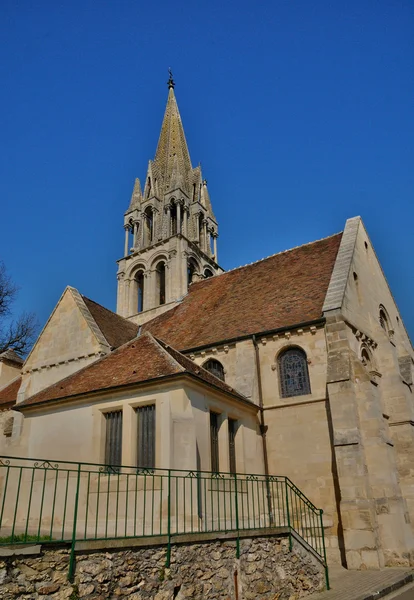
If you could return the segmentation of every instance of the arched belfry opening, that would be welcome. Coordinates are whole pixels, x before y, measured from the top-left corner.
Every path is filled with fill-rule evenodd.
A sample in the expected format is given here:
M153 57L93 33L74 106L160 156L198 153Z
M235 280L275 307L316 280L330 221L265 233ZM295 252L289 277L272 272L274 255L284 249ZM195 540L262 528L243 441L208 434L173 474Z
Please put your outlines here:
M149 245L153 242L154 232L154 213L152 207L147 207L144 214L145 219L144 226L145 224L144 235L144 243L147 247Z
M137 289L137 312L140 313L144 311L144 273L142 270L138 271L135 277Z
M166 267L165 262L161 261L156 265L156 298L158 302L158 305L162 305L166 303Z

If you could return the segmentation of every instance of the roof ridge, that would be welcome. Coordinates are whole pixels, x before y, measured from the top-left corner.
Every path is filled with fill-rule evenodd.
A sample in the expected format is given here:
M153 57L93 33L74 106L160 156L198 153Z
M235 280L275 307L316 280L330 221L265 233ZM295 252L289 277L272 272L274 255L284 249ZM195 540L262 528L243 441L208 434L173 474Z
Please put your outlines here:
M102 308L106 311L110 313L114 316L117 317L122 320L126 323L131 325L131 326L135 325L134 323L130 321L126 318L122 316L101 304L90 298L82 294L80 294L82 298L87 300Z
M283 254L317 243L327 240L343 233L343 231L340 231L325 237L293 247L282 251L280 251L247 264L238 266L218 274L215 276L221 276L234 271L251 266L269 259L279 255ZM212 277L208 279L213 279Z
M142 337L146 336L150 338L156 345L156 346L160 348L164 354L166 354L168 359L173 363L174 363L174 366L178 365L179 369L183 372L187 371L186 370L167 350L170 346L161 340L159 340L155 337L149 331L145 331ZM167 347L165 348L163 347L163 343ZM179 351L172 348L177 352L179 352Z

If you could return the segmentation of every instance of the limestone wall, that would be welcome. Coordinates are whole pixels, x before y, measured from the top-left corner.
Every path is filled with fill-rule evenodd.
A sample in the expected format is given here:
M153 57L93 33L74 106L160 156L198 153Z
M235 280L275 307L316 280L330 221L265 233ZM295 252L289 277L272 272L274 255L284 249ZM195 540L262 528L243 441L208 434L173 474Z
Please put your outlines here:
M290 552L287 538L262 537L240 540L240 559L236 558L236 540L184 544L172 546L170 568L166 568L166 546L156 546L132 550L97 552L77 556L74 583L70 584L66 579L69 559L67 550L43 551L39 557L8 557L0 561L0 581L2 597L9 600L27 597L36 600L47 597L52 600L87 598L96 599L126 597L132 600L143 600L151 598L157 600L209 599L268 600L297 600L324 588L324 571L322 565L295 542Z
M108 343L92 318L79 293L73 288L67 287L23 365L23 372L22 384L19 391L17 402L21 402L37 392L85 367L106 354L110 351Z

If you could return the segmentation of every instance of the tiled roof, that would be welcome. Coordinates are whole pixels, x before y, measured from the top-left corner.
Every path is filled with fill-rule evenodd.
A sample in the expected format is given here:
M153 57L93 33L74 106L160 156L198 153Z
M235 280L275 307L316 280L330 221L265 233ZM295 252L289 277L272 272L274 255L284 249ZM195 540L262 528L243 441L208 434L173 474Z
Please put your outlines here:
M246 402L251 403L229 386L162 342L156 340L151 334L146 333L85 368L39 392L18 405L18 409L51 401L65 399L95 391L109 389L130 384L137 384L166 377L187 373Z
M82 298L95 321L108 343L113 348L117 348L133 339L137 334L138 330L138 326L130 321L105 308L92 300L82 295Z
M0 389L0 408L4 408L8 405L14 405L16 401L18 392L20 387L22 378L19 376L11 382L6 386Z
M223 341L311 321L322 317L322 308L342 236L342 233L271 256L256 263L235 269L191 285L188 294L177 307L153 319L143 326L143 331L149 331L178 349L185 350L214 344Z
M12 349L8 349L0 354L0 361L4 361L4 360L15 363L21 365L23 364L24 360Z

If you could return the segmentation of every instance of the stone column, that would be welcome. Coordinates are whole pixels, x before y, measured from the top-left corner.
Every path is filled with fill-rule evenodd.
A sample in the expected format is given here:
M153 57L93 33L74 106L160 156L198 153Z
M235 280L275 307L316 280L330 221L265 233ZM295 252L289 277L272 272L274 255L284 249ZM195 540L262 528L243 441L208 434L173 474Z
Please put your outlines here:
M139 222L137 221L135 221L133 227L134 234L133 241L133 246L134 248L138 248L139 246L138 242L139 234Z
M177 233L181 233L181 203L179 202L178 201L176 205L177 215Z
M129 225L125 225L124 227L125 231L125 241L124 252L124 256L128 256L129 252L128 244L129 240Z
M217 248L217 235L215 235L213 236L214 248L214 258L216 263L218 263Z
M167 238L170 237L171 227L171 206L169 205L168 204L166 208L167 214L166 235Z
M117 276L118 285L117 296L117 313L123 316L125 315L124 298L123 291L124 293L124 273L120 272Z
M208 237L207 224L207 220L204 220L203 223L204 228L204 232L203 249L206 254L208 254Z
M186 237L188 237L188 212L185 206L184 208L184 212L183 231L183 235Z
M196 240L199 244L200 249L201 248L200 241L201 243L200 236L200 228L199 226L200 214L198 213L194 216L195 220L195 228Z
M129 318L130 314L130 280L126 278L125 282L124 291L124 316Z

